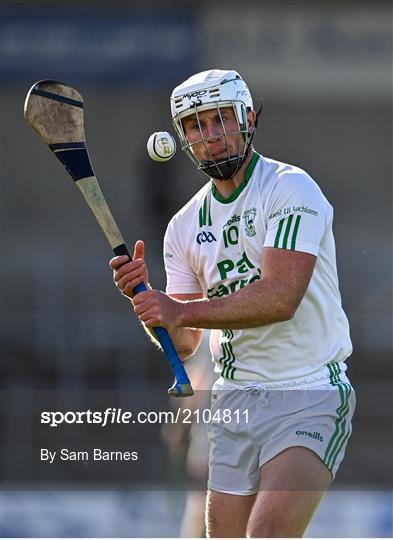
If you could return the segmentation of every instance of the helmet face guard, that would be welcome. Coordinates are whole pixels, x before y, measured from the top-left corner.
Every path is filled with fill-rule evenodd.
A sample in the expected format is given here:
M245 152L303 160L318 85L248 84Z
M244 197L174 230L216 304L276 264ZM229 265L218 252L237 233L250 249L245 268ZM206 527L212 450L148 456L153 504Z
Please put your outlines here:
M250 133L247 112L253 108L251 96L247 86L236 71L209 70L195 75L174 89L171 98L172 120L180 141L181 147L200 170L209 176L219 180L226 180L234 176L245 160L250 150L255 129ZM209 138L204 135L201 123L201 113L207 110L216 110L221 123L221 128L214 137ZM199 139L191 141L188 138L184 126L183 119L194 114L199 130ZM222 112L223 108L230 108L233 112L236 120L237 128L228 132L223 121ZM215 160L208 146L210 142L222 138L223 146L226 150L226 155ZM196 154L195 146L203 144L208 160L199 160ZM232 155L228 141L230 135L233 142L233 135L237 135L235 154L232 142Z
M193 108L191 113L185 115L177 114L173 120L174 125L180 140L182 149L196 165L198 169L206 174L210 177L221 180L225 180L231 178L238 171L248 154L252 137L248 132L247 110L242 102L213 102L208 103L201 107L197 105ZM200 113L204 110L216 110L221 123L221 128L218 134L213 137L206 137L203 132L200 119ZM186 116L194 115L198 126L200 138L196 140L190 141L187 136L182 119ZM212 140L216 141L218 138L222 139L223 145L226 151L226 156L219 159L215 159L212 154L208 144ZM227 131L222 115L222 109L230 108L233 112L236 120L237 128L236 130ZM193 147L203 144L209 159L205 160L199 160L196 155ZM236 152L231 154L228 142L228 136L237 135Z

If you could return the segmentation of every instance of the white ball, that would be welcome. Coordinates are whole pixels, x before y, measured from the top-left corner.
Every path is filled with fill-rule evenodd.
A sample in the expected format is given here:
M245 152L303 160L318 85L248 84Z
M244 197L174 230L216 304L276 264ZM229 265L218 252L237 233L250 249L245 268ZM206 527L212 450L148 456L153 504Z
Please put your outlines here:
M176 151L176 144L175 140L171 134L167 132L154 132L149 138L147 143L147 147L148 153L151 158L156 161L162 162L167 161L172 158Z

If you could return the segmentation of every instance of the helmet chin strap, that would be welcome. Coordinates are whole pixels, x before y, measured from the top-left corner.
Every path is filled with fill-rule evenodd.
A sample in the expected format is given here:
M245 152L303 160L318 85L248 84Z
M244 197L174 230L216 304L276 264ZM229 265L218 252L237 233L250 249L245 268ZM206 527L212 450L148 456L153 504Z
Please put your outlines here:
M227 160L223 162L218 164L214 161L206 161L202 162L201 170L210 177L211 177L217 180L224 181L232 178L237 172L241 167L249 154L251 147L251 143L249 143L245 152L242 157L236 156L232 156Z

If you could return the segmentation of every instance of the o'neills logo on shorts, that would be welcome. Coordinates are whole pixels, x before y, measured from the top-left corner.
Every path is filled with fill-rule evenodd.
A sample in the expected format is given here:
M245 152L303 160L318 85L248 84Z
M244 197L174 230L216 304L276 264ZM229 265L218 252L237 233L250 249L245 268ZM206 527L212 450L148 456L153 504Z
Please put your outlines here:
M321 434L318 432L313 432L313 433L306 431L302 431L298 430L297 432L296 430L296 435L301 436L307 436L311 438L319 440L321 442L323 442L323 438Z

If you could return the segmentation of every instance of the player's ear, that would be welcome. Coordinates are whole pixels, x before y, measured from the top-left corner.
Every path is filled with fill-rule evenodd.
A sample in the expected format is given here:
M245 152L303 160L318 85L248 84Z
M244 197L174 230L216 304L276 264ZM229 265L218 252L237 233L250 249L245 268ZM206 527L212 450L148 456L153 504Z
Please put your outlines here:
M253 111L249 111L249 112L253 112L255 116L254 117L254 129L255 131L258 127L259 123L259 118L262 112L263 106L263 100L264 99L260 98L260 104L259 108L257 112Z
M251 133L256 129L257 125L256 126L257 117L256 113L254 110L250 110L247 112L248 126L248 133Z

